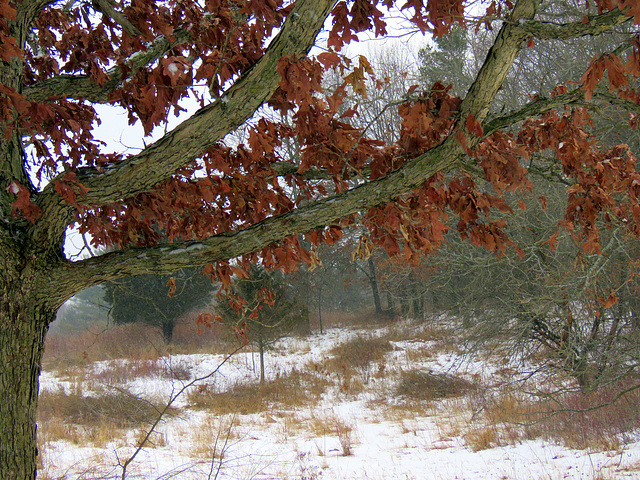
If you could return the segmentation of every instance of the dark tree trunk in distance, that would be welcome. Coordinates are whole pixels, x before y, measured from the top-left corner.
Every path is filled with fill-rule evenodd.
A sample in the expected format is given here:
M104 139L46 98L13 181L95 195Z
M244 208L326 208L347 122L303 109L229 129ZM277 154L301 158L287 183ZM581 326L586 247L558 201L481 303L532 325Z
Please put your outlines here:
M381 315L383 312L381 305L379 290L377 280L376 272L374 263L371 257L368 259L369 273L367 276L371 286L374 303L376 315L377 314Z
M173 333L175 325L175 322L172 318L171 320L167 320L162 323L161 326L163 338L164 342L168 344L172 342Z
M265 342L262 336L259 336L258 343L259 352L260 372L260 383L261 385L265 383L265 365L264 358Z

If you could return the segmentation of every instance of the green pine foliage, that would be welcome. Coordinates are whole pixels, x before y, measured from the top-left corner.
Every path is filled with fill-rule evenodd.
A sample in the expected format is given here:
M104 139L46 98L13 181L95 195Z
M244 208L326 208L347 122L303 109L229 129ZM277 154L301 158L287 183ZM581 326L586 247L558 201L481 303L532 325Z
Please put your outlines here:
M212 303L215 286L209 278L201 274L199 268L184 268L171 275L142 275L123 279L105 284L105 300L111 307L110 316L116 324L122 324L140 322L161 328L164 339L167 343L171 342L176 321L179 317L193 311L204 307ZM175 281L175 292L170 292L170 285Z

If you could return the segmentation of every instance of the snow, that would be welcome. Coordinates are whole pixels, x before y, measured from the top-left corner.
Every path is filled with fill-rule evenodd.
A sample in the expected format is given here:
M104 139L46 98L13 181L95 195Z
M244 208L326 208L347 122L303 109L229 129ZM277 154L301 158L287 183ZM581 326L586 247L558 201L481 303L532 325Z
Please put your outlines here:
M20 192L20 188L16 182L10 182L8 188L6 189L15 195L18 195Z
M374 391L346 398L335 392L328 393L313 406L303 406L293 411L280 408L249 415L216 417L207 412L190 409L186 396L179 397L174 405L181 410L159 424L153 445L144 449L129 466L127 479L252 479L343 480L354 479L389 480L572 479L607 479L640 478L640 442L630 442L618 451L594 452L570 449L550 441L534 439L477 451L470 449L462 434L447 431L441 418L456 415L456 400L443 400L426 413L396 420L384 413L393 401L375 392L375 383L385 379L370 379ZM81 446L60 440L46 443L44 450L44 470L49 478L80 479L121 477L121 464L135 451L136 431L131 431L123 438L117 438L103 447ZM322 362L334 346L358 335L371 335L372 330L332 329L322 335L284 339L267 356L267 373L272 378L308 368L311 362ZM240 352L220 366L225 356L209 354L175 355L161 360L169 368L188 369L193 379L218 371L203 382L221 392L237 384L256 381L255 358L251 352ZM437 372L451 372L468 377L478 375L489 379L496 367L484 361L463 358L454 352L436 354L419 366ZM134 394L165 401L189 382L151 376L131 379L119 386ZM387 354L388 368L400 370L415 366L408 358L408 349L429 347L429 342L393 341L394 350ZM45 370L41 377L41 391L72 390L73 382ZM196 436L209 434L213 438L218 437L218 450L224 450L222 460L201 454L202 444ZM351 454L345 456L345 444L336 433L335 425L350 428ZM97 374L114 362L127 363L125 359L87 365L87 371ZM316 419L327 423L327 431L323 433L305 427ZM228 432L229 440L222 443ZM91 394L89 385L85 394Z

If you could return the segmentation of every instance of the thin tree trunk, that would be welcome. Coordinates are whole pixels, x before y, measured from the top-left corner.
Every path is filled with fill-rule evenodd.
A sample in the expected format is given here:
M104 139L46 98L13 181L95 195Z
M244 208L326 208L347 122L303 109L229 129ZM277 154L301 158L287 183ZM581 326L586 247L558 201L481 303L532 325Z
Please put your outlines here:
M265 375L264 354L264 341L261 337L258 341L259 349L260 373L260 384L264 384L265 380Z
M374 302L375 310L376 314L381 314L383 313L381 305L379 290L377 280L376 272L374 263L371 257L368 259L369 273L368 277L372 291Z
M0 477L4 480L22 480L35 479L37 462L36 423L36 411L41 363L44 347L44 340L49 324L53 319L53 313L36 308L18 294L14 295L4 290L0 304L0 398Z
M322 309L322 286L320 283L318 286L318 312L319 324L319 328L321 335L323 332Z
M161 324L163 339L164 340L166 344L170 344L172 341L173 333L175 324L174 320L167 320Z

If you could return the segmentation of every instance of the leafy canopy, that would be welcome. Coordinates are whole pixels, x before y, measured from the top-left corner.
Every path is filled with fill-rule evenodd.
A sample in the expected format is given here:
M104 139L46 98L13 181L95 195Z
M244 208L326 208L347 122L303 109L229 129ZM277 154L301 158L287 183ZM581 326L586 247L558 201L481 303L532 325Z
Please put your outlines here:
M205 273L228 284L234 271L227 259L242 255L240 266L259 260L266 266L293 270L299 262L313 263L313 249L321 242L336 242L345 224L360 223L370 232L366 240L414 263L443 243L450 213L459 218L456 228L465 239L499 253L516 246L492 211L510 212L502 193L530 189L529 168L539 153L552 151L566 181L572 184L564 225L591 251L600 251L598 219L622 223L634 234L640 232L639 184L635 155L625 146L602 146L591 127L594 105L615 103L627 111L633 129L640 96L633 87L640 70L640 42L632 27L618 48L597 55L577 83L570 78L545 96L532 97L507 115L487 114L501 110L492 103L519 51L539 39L559 41L603 33L640 20L640 8L629 0L605 0L573 7L554 2L541 6L538 0L481 3L479 19L467 16L462 0L414 1L296 2L248 0L93 2L4 1L1 5L0 39L4 64L0 92L0 119L4 136L3 215L27 234L31 248L57 249L64 230L73 225L95 245L113 246L114 252L82 262L72 268L82 286L141 272L169 273L187 264L206 265ZM351 126L358 107L343 108L351 93L365 94L373 72L366 58L347 59L339 49L369 29L383 37L397 8L415 30L441 37L452 28L498 28L493 46L463 99L452 94L451 86L437 81L426 91L411 86L397 107L401 122L399 140L391 145L369 135L366 128ZM138 153L105 153L102 143L93 137L93 126L99 122L97 104L117 105L126 110L130 123L140 122L147 136L183 110L179 102L191 95L201 103L200 111ZM246 141L234 146L223 138L243 124L265 103L275 115L257 116L246 128ZM315 56L306 56L326 18L330 18L325 50ZM338 71L344 79L328 93L322 90L322 76L327 70ZM74 285L53 295L57 304L79 287ZM299 242L303 232L312 246L311 251ZM145 257L132 247L153 249ZM176 245L165 247L160 232ZM297 145L296 156L289 155L288 145ZM156 261L170 252L173 261ZM385 78L373 83L383 89Z

